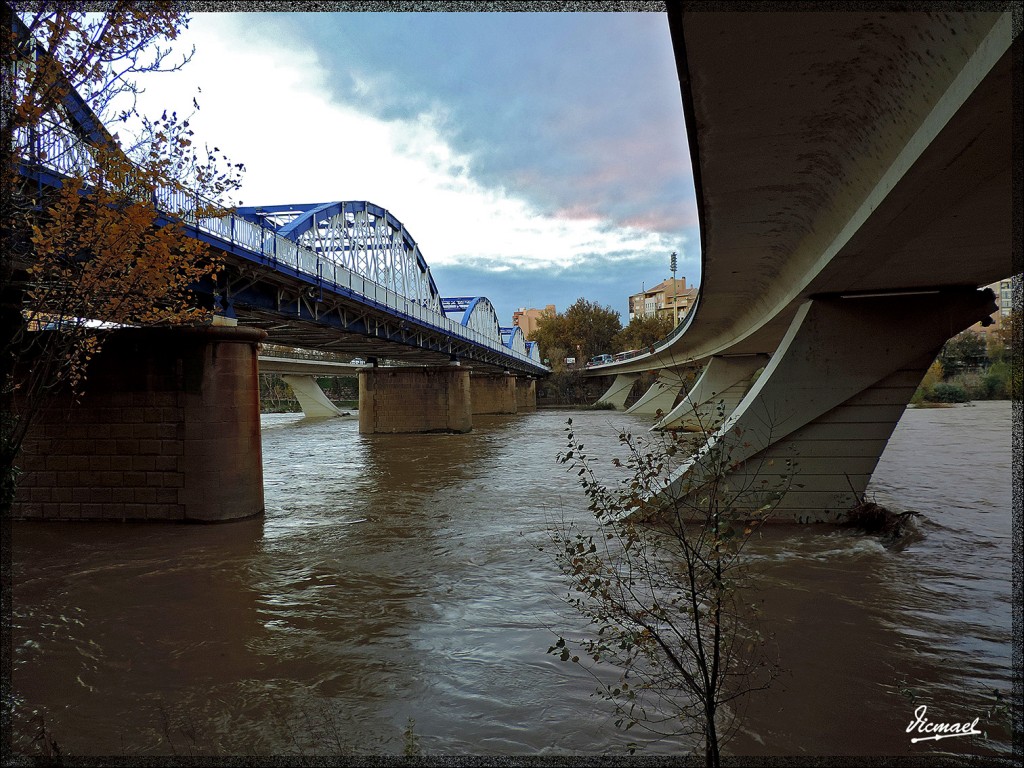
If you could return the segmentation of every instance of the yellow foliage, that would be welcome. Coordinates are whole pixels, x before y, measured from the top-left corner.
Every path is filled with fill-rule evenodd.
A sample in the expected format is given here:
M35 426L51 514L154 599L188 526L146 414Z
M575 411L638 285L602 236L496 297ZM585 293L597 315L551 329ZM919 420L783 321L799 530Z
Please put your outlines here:
M929 389L933 388L935 384L942 381L944 372L943 367L940 361L936 359L929 368L923 378L920 387L924 389Z
M80 179L72 179L54 193L42 221L33 226L32 240L35 262L32 269L26 314L31 321L36 315L57 316L76 322L89 319L131 325L176 324L202 322L210 312L196 307L190 288L216 271L218 264L205 243L189 236L180 220L160 225L161 214L146 191L158 183L174 183L160 179L160 169L135 166L114 152L97 151L97 164ZM199 210L198 216L210 215L213 211Z
M187 13L180 3L161 0L143 5L118 2L88 15L76 4L11 4L24 27L11 30L10 87L10 126L22 164L42 166L64 177L61 188L24 186L17 170L4 176L12 206L3 214L5 231L27 233L16 259L25 273L23 313L26 330L56 328L63 332L49 335L47 358L62 370L39 380L63 380L77 386L99 343L89 327L96 321L128 325L193 324L208 321L211 311L199 306L193 291L199 282L216 280L220 263L205 243L189 235L186 227L200 219L225 215L227 209L214 202L239 185L243 165L221 166L227 160L216 148L201 157L196 151L187 119L172 112L154 120L142 116L144 134L132 154L100 123L90 137L71 130L68 96L77 91L98 114L119 94L133 94L131 74L179 68L183 62L168 64L161 40L174 39L187 24ZM132 106L119 119L135 114Z

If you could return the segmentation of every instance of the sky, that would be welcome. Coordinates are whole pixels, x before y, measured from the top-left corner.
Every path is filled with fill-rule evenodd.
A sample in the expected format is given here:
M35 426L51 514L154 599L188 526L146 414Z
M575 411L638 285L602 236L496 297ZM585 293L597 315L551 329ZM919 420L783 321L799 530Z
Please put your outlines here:
M580 297L614 309L628 323L627 297L670 276L670 252L679 252L678 276L698 284L700 259L696 207L679 87L666 17L661 13L196 13L178 46L195 46L194 58L180 71L146 77L139 108L157 117L164 108L190 113L194 97L200 107L190 120L198 141L219 147L248 169L234 203L249 206L365 199L391 211L418 243L442 296L488 296L504 326L511 324L513 310L554 304L561 312Z

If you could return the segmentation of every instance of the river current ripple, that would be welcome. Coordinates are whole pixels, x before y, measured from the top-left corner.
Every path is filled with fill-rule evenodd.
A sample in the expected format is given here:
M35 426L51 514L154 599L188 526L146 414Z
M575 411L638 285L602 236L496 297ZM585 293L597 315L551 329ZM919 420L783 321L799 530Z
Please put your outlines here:
M165 755L401 754L410 733L430 755L622 754L635 735L617 730L588 670L545 653L558 634L570 633L582 623L561 601L567 590L544 546L552 523L588 515L575 476L555 461L569 417L592 456L617 456L619 428L643 432L648 420L617 413L545 410L512 417L477 417L470 435L359 435L355 420L308 421L295 414L262 417L267 513L262 519L212 526L16 523L12 530L13 626L12 682L16 753L33 754L31 739L42 723L64 754ZM1005 401L963 407L906 411L876 471L867 496L893 509L919 511L912 533L896 546L834 527L775 526L753 543L758 593L784 671L768 691L752 695L726 753L756 755L845 755L1008 754L1010 738L998 715L989 715L992 689L1009 694L1011 675L1011 410ZM978 722L987 735L911 744L907 728L923 703L932 722ZM646 743L640 754L679 754L695 746L682 739Z

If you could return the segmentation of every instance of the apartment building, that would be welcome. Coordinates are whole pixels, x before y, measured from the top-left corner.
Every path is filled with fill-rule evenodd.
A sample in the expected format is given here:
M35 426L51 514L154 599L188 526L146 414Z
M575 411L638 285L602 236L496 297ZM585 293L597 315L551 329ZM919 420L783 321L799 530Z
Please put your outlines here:
M1013 288L1011 279L1006 279L986 286L995 292L995 301L999 309L992 316L993 324L986 327L979 322L968 329L984 337L999 331L1013 308Z
M556 307L552 304L547 304L543 310L532 308L521 308L513 313L513 325L517 326L521 328L525 337L530 340L532 332L536 330L539 320L544 317L550 317L557 314Z
M694 303L698 292L698 287L687 287L686 278L668 278L649 289L645 289L629 297L629 320L639 317L658 315L674 318L674 325L684 318Z

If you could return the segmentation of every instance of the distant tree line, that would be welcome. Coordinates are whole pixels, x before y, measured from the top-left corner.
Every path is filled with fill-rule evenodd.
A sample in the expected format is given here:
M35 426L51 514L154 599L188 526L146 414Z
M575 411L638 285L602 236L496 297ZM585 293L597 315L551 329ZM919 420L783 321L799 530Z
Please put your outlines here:
M537 329L531 334L530 339L539 343L542 359L547 359L556 374L566 368L565 358L573 358L580 367L594 356L647 348L664 338L672 331L672 320L667 316L634 317L626 327L622 326L619 313L607 306L602 307L581 297L562 313L556 313L540 319Z
M953 403L992 399L1008 399L1021 394L1021 374L1019 366L1012 366L1013 334L1019 320L1018 314L1016 310L1002 320L1000 328L984 337L974 331L966 330L946 342L936 359L930 367L912 399L912 403Z

